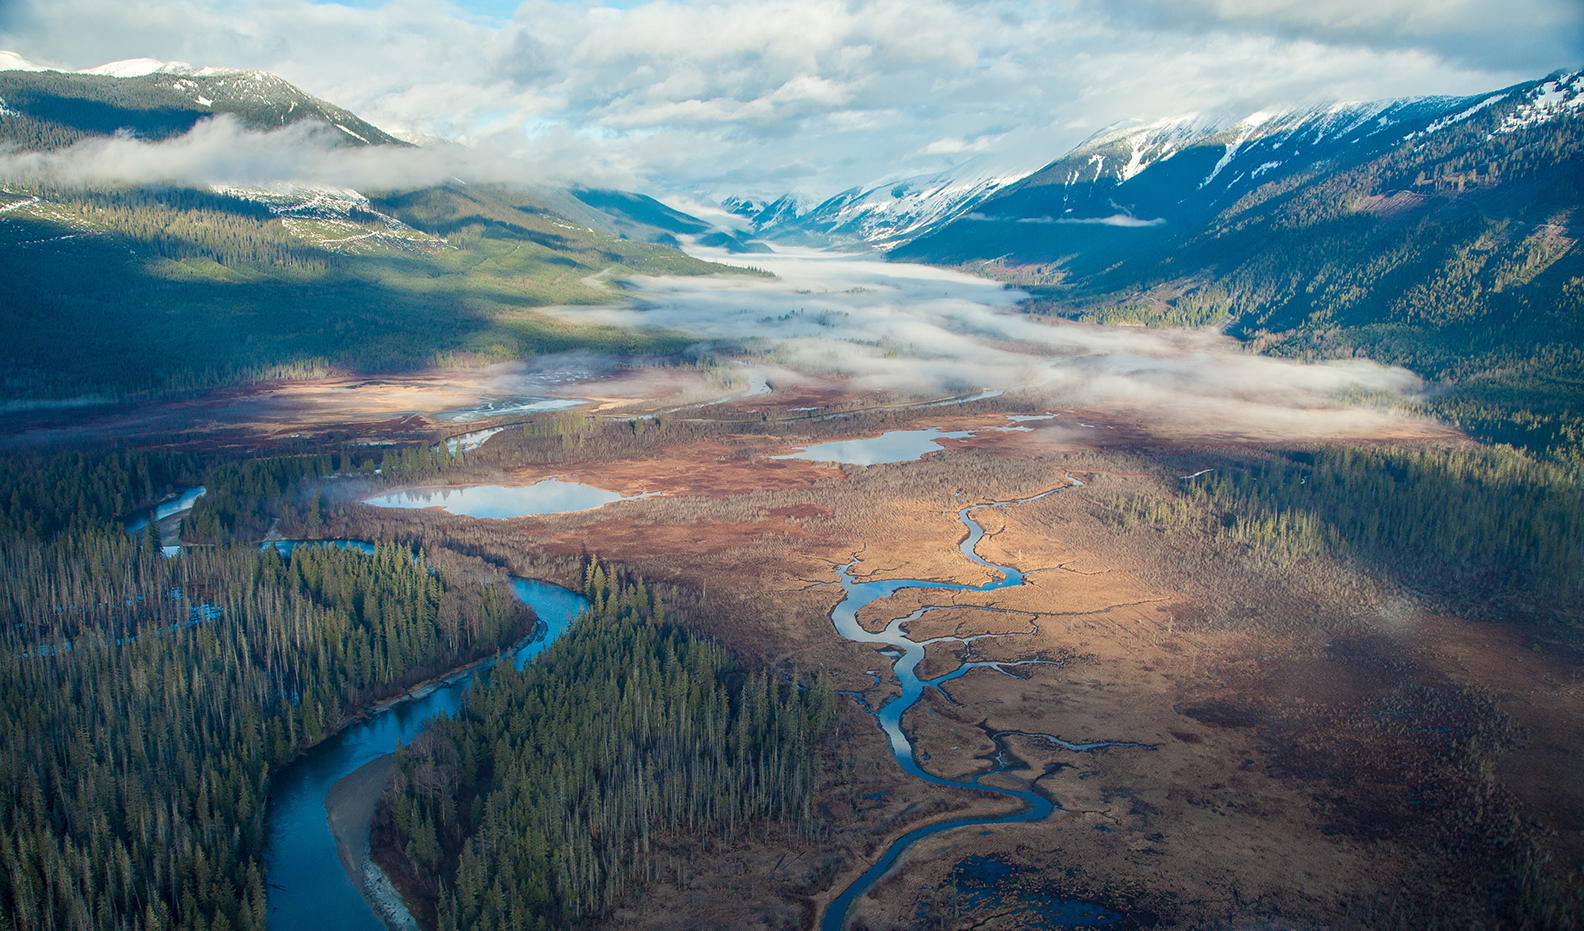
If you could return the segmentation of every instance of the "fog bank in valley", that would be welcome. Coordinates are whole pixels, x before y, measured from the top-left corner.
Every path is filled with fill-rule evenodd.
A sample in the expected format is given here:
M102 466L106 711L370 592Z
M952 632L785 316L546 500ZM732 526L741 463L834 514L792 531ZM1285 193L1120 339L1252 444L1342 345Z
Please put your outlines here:
M1200 429L1266 435L1355 435L1393 431L1409 422L1377 402L1411 397L1424 387L1409 371L1360 359L1309 364L1251 354L1230 338L1214 332L1097 326L1044 320L1018 313L1017 303L1027 295L994 282L940 268L883 261L876 257L789 250L774 255L728 256L690 250L709 259L737 263L749 261L778 277L634 278L626 282L635 300L618 308L558 308L554 312L580 321L669 328L753 350L767 360L773 385L816 379L839 380L851 389L943 396L986 388L1033 390L1060 404L1122 408L1148 420L1171 421ZM1375 404L1363 405L1348 400L1367 397Z

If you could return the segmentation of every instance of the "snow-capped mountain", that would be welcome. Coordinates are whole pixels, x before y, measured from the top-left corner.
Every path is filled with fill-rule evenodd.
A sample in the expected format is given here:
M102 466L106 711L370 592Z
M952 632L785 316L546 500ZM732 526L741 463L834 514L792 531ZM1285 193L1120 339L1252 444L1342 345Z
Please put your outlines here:
M126 131L143 138L158 139L182 134L205 117L228 112L252 130L276 129L305 120L323 123L350 145L406 144L348 111L312 96L273 73L256 70L204 67L144 58L113 62L73 73L42 68L11 52L0 52L0 93L9 123L0 126L0 137L27 148L60 146L84 138Z
M900 245L902 256L952 262L1017 253L1039 262L1063 256L1091 259L1101 268L1148 241L1190 235L1257 190L1270 192L1380 159L1407 146L1421 146L1471 119L1492 121L1481 140L1584 111L1583 72L1553 75L1490 93L1457 97L1415 97L1360 103L1332 103L1254 113L1239 119L1193 114L1149 123L1129 122L1106 128L1044 168L983 198L971 211L959 211L951 221L928 226Z
M846 190L818 204L790 194L770 203L731 197L722 203L728 211L751 219L755 235L779 241L823 245L863 245L884 251L972 209L980 202L1028 173L999 171L971 162L950 170L931 174L888 177Z
M753 232L758 233L788 226L795 223L815 208L818 202L808 196L798 193L789 193L770 201L762 201L749 198L729 197L722 202L722 207L731 213L751 220Z
M1080 222L1131 225L1167 223L1185 211L1197 212L1288 174L1324 162L1355 162L1380 155L1416 133L1432 132L1478 104L1481 98L1438 97L1321 105L1252 114L1238 120L1190 115L1144 124L1129 122L1106 128L1048 166L981 206L977 219L1008 219L1028 223Z

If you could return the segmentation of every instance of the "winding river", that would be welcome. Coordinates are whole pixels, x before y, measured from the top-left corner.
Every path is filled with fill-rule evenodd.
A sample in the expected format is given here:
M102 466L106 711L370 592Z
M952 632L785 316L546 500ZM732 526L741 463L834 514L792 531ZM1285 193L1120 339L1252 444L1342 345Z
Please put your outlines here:
M266 861L269 926L274 929L334 928L338 931L382 931L386 927L345 872L326 818L325 799L338 780L416 737L426 721L442 713L455 713L470 682L489 673L487 662L434 686L423 688L335 735L282 769L273 780L267 824L269 839ZM886 736L901 768L915 778L946 787L975 788L1017 799L1024 807L1005 816L953 819L916 828L894 841L877 861L832 902L822 918L821 931L842 931L853 903L890 870L903 852L921 838L954 828L1042 820L1057 807L1039 793L982 785L980 779L1001 769L1001 765L965 781L941 778L922 770L900 721L928 687L937 687L976 668L989 667L1005 673L1008 667L1050 662L1042 660L965 662L953 672L923 680L915 673L928 645L946 641L965 642L1004 635L949 636L912 641L902 628L929 612L963 606L927 606L890 621L882 631L870 633L856 619L864 607L907 588L984 592L1020 585L1026 576L1016 568L992 563L978 555L977 546L987 533L971 514L976 510L1031 502L1082 483L1067 474L1070 484L1028 497L963 507L957 515L969 533L959 546L964 556L1000 575L980 587L919 579L862 580L854 573L860 556L835 569L846 597L832 609L831 619L838 633L852 642L885 644L903 692L879 709L870 709ZM519 668L558 637L587 604L581 595L546 583L514 578L512 583L518 597L533 608L547 627L540 638L519 646L512 655ZM1042 738L1071 751L1087 751L1109 746L1129 746L1112 742L1073 744L1048 734L993 734L1002 752L1006 736ZM357 545L357 541L333 541L333 545Z
M284 931L333 928L337 931L385 931L385 926L345 872L328 824L325 801L333 786L346 775L415 738L426 722L440 713L455 714L466 690L475 678L488 675L489 662L431 687L425 687L331 737L279 771L272 781L267 826L266 878L269 928ZM548 583L514 578L511 583L518 598L533 608L545 626L541 637L518 646L512 655L519 668L558 638L588 603L581 595Z
M980 784L981 777L999 771L1000 766L965 781L947 779L928 773L918 765L913 746L901 727L902 718L928 687L935 687L984 666L1006 673L1006 667L1048 663L1039 659L1019 662L965 662L955 671L929 680L920 679L915 670L930 644L948 641L964 642L1005 635L949 636L914 642L902 629L928 612L964 606L928 606L890 621L882 631L873 633L864 629L857 618L863 608L902 589L915 588L983 592L1020 585L1025 574L1014 567L994 564L977 555L977 546L986 533L970 513L976 510L1030 502L1083 483L1067 474L1070 484L1028 497L965 507L958 511L958 518L969 531L959 548L971 561L1000 573L1000 578L979 586L915 579L860 581L853 572L859 557L836 569L845 598L832 609L831 619L838 633L852 642L886 644L885 654L895 657L893 669L901 685L902 694L877 710L869 709L886 735L896 759L904 771L918 779L941 786L982 789L1022 801L1023 809L999 817L953 819L920 827L895 840L876 863L829 904L820 931L842 931L853 903L889 871L903 852L919 839L947 830L970 825L992 825L1041 820L1052 814L1056 805L1036 792L999 788ZM1003 736L1039 737L1069 750L1087 751L1109 746L1128 746L1113 742L1074 744L1050 735L1008 734L995 736L996 743L1004 752Z

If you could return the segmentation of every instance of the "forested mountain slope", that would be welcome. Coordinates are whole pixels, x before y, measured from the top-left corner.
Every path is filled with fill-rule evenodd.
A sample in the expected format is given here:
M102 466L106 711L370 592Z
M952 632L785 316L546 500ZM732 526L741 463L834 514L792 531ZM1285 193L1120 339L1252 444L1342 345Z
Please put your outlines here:
M676 351L683 343L660 334L575 327L532 311L544 305L606 303L619 299L605 280L627 274L704 274L739 271L692 258L669 246L624 240L565 220L521 188L455 185L365 196L346 190L265 191L152 188L89 189L14 185L0 193L0 327L9 337L2 370L6 394L17 397L180 390L264 377L311 374L329 369L390 372L445 362L488 361L577 348L619 353Z
M1002 278L1035 294L1030 310L1103 322L1191 326L1221 325L1265 352L1316 358L1362 355L1405 366L1442 384L1429 406L1484 436L1575 457L1584 438L1584 257L1575 246L1584 227L1578 208L1584 189L1584 73L1554 76L1487 95L1355 105L1246 121L1229 128L1187 125L1146 127L1101 138L981 205L980 212L895 250L896 257L960 265Z
M341 108L306 93L269 72L207 68L188 71L162 71L130 77L48 71L0 71L0 140L25 149L58 149L89 138L128 134L144 140L168 139L189 132L199 121L223 114L234 116L245 128L261 132L307 121L323 124L343 145L406 144Z
M22 176L0 179L0 321L9 342L0 366L0 400L182 391L259 378L311 375L329 370L390 371L450 363L486 362L575 348L618 353L677 351L681 337L574 326L531 311L545 305L620 301L612 280L627 274L704 274L739 271L682 254L673 233L708 234L709 225L635 193L448 183L440 187L368 193L307 183L259 187L80 184ZM153 142L176 139L217 114L231 114L245 129L263 131L306 122L323 127L337 146L406 145L386 132L265 72L164 65L151 61L105 66L94 73L0 70L0 145L22 150L60 149L115 135Z

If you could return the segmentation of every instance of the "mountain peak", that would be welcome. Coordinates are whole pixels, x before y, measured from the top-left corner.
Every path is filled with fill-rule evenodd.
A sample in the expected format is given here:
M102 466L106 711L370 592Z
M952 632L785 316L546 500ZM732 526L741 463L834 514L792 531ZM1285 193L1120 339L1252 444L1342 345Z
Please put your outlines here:
M13 53L1 53L0 65L14 65L0 70L0 95L12 117L0 139L27 148L51 148L69 145L82 138L127 132L140 139L155 140L181 135L205 118L229 112L251 131L269 131L306 120L326 124L348 144L407 144L343 109L312 96L272 72L208 67L144 58L112 62L76 73L36 68Z
M116 61L80 71L77 73L101 75L116 77L138 77L163 71L172 70L182 73L192 70L190 65L176 62L168 63L150 58L136 58Z

